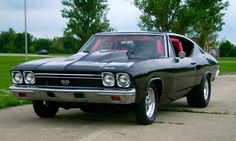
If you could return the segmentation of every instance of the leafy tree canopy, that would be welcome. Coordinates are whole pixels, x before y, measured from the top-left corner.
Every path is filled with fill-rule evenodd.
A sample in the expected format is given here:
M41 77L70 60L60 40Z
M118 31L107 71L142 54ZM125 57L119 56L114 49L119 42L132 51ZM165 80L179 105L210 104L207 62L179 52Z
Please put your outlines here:
M65 30L65 34L67 35L71 35L76 36L82 43L86 42L91 35L95 33L105 31L109 31L114 30L109 26L109 21L106 16L108 11L108 7L107 2L99 0L63 0L62 3L65 7L62 11L62 15L63 17L68 19L67 27Z
M220 45L220 56L223 57L236 57L236 48L230 41L226 40L227 41L223 41Z
M215 45L217 37L217 32L221 31L224 24L223 18L224 12L229 5L228 1L222 0L134 0L134 5L140 9L143 14L140 17L139 27L143 30L157 31L164 32L175 32L180 34L184 34L192 37L196 39L200 45L204 46L211 45Z

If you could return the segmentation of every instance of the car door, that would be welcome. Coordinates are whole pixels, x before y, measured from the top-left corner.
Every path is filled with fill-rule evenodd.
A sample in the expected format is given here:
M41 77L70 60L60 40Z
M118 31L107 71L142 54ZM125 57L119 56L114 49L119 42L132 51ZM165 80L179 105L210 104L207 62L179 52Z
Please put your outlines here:
M176 54L171 59L173 64L174 70L174 81L172 93L170 96L170 98L175 99L177 99L183 96L188 92L189 92L194 85L195 80L196 76L196 61L193 60L189 55L183 58L178 56L171 41L170 42L170 48L173 48L171 49L174 53L172 54ZM178 37L177 39L179 39Z

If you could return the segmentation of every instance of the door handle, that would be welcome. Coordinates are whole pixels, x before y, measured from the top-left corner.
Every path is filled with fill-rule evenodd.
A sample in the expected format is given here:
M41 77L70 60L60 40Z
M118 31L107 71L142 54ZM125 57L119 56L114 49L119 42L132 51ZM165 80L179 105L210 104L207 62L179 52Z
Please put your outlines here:
M195 65L196 63L197 62L192 62L191 65Z
M173 59L174 64L175 63L178 63L179 61L179 57L178 59L177 57Z

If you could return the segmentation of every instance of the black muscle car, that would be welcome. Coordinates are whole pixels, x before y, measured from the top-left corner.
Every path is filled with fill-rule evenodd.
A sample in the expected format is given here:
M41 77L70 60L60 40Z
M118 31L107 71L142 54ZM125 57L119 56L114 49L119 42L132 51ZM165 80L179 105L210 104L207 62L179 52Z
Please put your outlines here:
M69 57L43 59L24 63L17 66L11 70L13 85L9 87L17 98L33 100L33 109L39 117L54 117L60 107L67 109L72 108L80 108L85 112L93 112L100 108L100 110L112 106L127 106L133 108L137 122L140 124L149 124L153 123L156 117L159 106L186 96L188 104L193 107L206 107L210 101L211 93L211 82L218 76L219 70L219 65L215 58L204 51L192 40L181 35L170 33L144 32L111 32L107 33L98 33L91 37L78 53Z

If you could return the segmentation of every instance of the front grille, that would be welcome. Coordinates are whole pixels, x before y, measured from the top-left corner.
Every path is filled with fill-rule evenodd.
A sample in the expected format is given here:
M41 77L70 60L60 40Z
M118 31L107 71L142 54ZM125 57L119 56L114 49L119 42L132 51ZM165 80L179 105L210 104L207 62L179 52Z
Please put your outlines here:
M35 85L44 86L57 86L74 87L101 87L103 86L102 81L102 76L99 74L72 74L48 73L35 73L36 81Z

